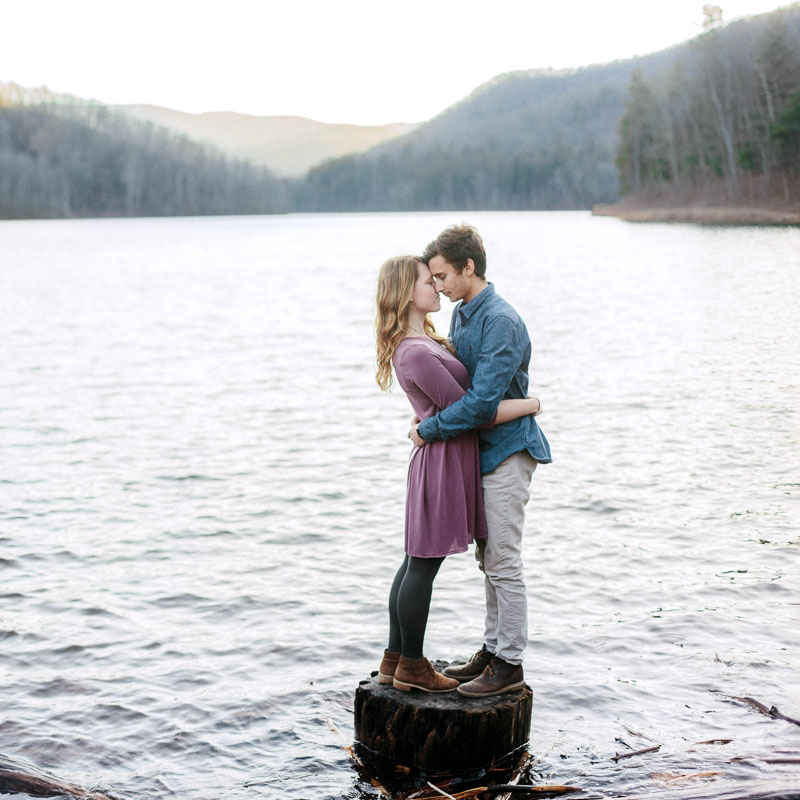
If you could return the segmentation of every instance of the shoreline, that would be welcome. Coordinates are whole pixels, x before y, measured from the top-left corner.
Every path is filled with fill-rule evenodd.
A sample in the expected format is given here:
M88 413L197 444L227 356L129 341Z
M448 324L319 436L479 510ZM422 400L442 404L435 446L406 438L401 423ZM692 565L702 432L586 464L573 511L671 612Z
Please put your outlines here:
M698 206L652 207L622 204L596 204L592 209L592 216L612 216L630 222L692 223L714 225L800 225L800 210L776 209L752 207Z

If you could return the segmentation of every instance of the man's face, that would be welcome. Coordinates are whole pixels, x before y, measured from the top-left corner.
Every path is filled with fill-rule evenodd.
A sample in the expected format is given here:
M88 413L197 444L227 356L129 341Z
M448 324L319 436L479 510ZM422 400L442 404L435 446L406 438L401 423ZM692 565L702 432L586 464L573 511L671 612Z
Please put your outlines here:
M468 292L469 288L468 267L465 267L460 274L454 266L438 254L429 261L430 270L434 277L437 291L443 293L453 302L463 299Z

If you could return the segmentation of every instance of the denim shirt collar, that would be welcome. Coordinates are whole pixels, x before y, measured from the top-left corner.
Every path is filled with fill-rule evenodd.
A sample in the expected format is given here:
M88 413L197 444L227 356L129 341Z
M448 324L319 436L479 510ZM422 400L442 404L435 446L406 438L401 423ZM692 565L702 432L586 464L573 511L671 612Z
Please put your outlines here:
M467 303L462 303L458 310L462 318L469 319L478 309L492 298L496 292L493 284L490 281L485 288Z

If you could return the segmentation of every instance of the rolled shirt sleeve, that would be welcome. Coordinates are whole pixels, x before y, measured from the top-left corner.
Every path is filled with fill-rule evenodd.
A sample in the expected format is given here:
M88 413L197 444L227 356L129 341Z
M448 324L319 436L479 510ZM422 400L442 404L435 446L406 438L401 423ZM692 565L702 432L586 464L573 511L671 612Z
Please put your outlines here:
M472 388L437 414L422 421L418 429L420 435L427 441L446 440L466 431L490 424L496 414L498 405L506 393L522 361L527 342L522 321L507 314L501 314L485 318L480 339L480 350L472 379Z

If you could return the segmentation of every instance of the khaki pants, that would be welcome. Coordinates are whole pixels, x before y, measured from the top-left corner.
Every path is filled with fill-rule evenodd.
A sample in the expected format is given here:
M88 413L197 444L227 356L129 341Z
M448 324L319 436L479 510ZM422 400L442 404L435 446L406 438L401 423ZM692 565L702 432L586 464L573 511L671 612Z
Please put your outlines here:
M525 506L529 498L530 481L538 463L525 451L510 455L492 472L481 477L487 528L487 538L484 546L476 549L476 557L485 575L486 608L485 631L485 644L490 651L511 664L521 664L527 643L527 600L521 551Z

